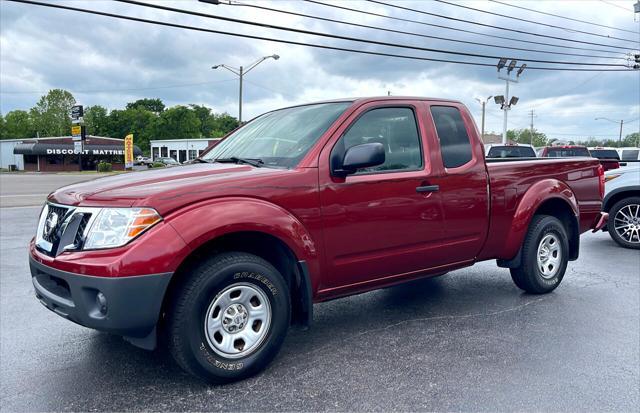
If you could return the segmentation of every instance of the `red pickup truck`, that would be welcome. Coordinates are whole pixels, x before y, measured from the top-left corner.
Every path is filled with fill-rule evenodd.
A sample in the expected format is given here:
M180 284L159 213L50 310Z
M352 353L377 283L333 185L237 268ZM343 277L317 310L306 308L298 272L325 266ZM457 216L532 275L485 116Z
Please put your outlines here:
M578 259L580 233L601 228L608 217L600 212L604 186L603 169L596 159L485 160L483 146L469 111L460 102L437 99L388 97L333 101L292 107L265 113L238 129L194 164L167 169L124 174L68 186L51 193L42 211L36 235L30 245L30 265L36 296L49 310L84 326L118 334L139 347L154 349L157 337L163 337L177 362L188 372L215 383L237 380L260 371L275 357L291 324L308 326L312 319L312 304L428 276L435 276L485 260L496 259L499 266L509 268L515 285L531 294L547 293L559 286L569 261Z

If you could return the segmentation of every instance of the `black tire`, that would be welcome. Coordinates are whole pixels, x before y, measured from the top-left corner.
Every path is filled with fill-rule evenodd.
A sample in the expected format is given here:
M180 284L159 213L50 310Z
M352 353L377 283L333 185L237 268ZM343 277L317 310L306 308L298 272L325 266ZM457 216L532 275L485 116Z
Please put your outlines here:
M291 315L289 290L285 281L279 272L269 263L263 259L251 254L240 252L226 252L212 257L192 270L190 274L184 274L189 277L174 294L166 313L167 321L166 338L170 352L178 364L187 372L210 383L221 384L248 378L264 369L275 357L279 351L288 330ZM211 338L205 331L205 321L214 302L225 291L229 291L229 286L245 284L261 292L268 299L271 312L270 323L262 340L249 354L240 358L229 358L217 353L212 344ZM248 322L245 328L249 328Z
M633 212L638 211L638 215L640 216L640 209L636 210L636 208L640 208L640 197L627 197L615 203L609 212L609 220L607 226L608 231L612 239L618 244L623 247L633 249L640 249L640 239L637 239L632 233L629 240L626 239L616 231L615 226L622 223L619 219L624 217L619 215L620 211L628 209L629 206ZM640 230L640 220L638 220L634 223L630 223ZM637 219L634 215L633 219Z
M510 269L512 279L517 287L529 293L538 294L542 294L551 292L559 285L563 278L567 267L569 251L567 232L561 221L554 217L546 215L535 215L531 222L522 247L521 259L521 263L519 267ZM559 254L559 263L555 267L551 266L555 272L553 275L544 275L538 263L538 248L547 235L551 235L551 239L555 237Z

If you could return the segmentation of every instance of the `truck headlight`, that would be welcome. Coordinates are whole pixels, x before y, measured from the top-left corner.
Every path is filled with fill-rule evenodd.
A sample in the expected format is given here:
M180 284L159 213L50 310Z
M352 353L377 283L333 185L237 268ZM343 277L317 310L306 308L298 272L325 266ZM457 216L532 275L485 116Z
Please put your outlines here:
M118 247L124 245L163 219L154 209L148 208L101 208L88 231L84 244L83 249L101 249Z

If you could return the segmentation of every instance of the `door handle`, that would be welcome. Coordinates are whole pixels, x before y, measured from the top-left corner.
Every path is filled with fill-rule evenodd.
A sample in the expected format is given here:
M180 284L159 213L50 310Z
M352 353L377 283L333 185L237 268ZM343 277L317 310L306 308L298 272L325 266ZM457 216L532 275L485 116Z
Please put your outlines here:
M439 185L427 185L425 186L420 186L416 188L416 192L421 193L431 192L435 192L439 191Z

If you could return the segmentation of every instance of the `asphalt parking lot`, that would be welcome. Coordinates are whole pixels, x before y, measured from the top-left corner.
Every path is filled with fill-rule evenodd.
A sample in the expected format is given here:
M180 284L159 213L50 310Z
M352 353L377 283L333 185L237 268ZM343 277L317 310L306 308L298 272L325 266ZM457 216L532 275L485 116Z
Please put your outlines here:
M0 173L0 207L7 207L28 206L32 205L37 206L41 205L51 191L63 186L78 182L95 179L109 174L85 173L39 174L32 173Z
M580 260L570 263L563 283L555 292L542 296L525 295L514 286L507 271L487 262L440 277L316 305L313 327L309 331L291 330L280 355L264 373L246 381L221 387L206 386L180 371L162 351L149 352L135 348L119 338L80 327L46 310L34 297L27 263L27 244L35 230L39 206L0 208L0 309L1 411L83 411L180 410L301 411L334 410L529 411L637 411L640 400L640 253L618 247L605 233L583 235Z

